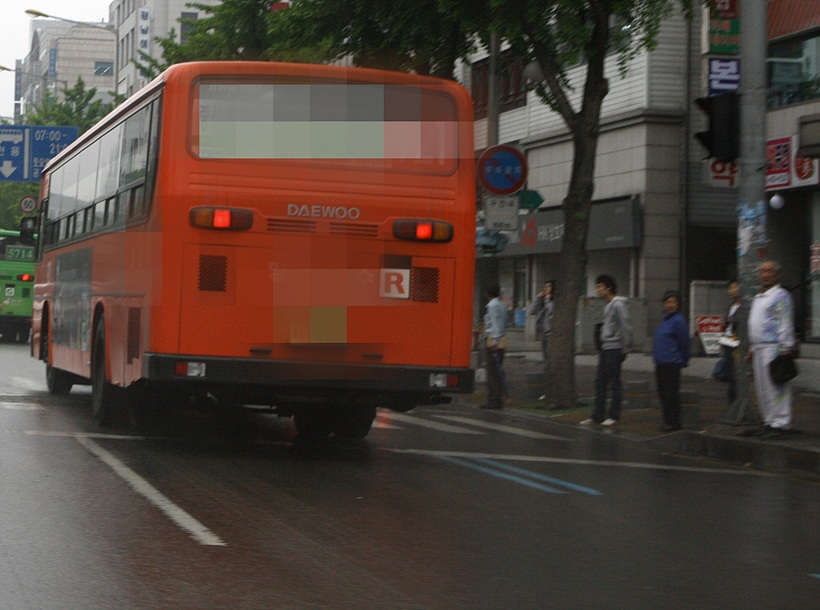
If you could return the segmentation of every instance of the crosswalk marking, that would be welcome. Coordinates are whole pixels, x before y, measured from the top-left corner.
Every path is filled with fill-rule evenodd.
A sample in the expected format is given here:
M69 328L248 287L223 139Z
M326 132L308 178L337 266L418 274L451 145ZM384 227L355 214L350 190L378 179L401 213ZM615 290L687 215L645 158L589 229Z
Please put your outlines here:
M456 434L477 435L483 435L483 432L472 430L443 423L424 419L400 413L392 412L388 414L380 414L380 418L384 418L389 422L393 421L430 428L438 431Z
M28 403L5 403L0 403L0 408L5 410L28 411L37 411L44 410L44 407L39 405Z
M588 494L598 496L603 494L600 491L587 487L524 469L509 465L499 461L483 458L476 458L475 461L486 465L495 468L508 471L524 477L528 477L558 486Z
M611 467L666 471L691 472L695 473L766 477L777 477L777 474L758 471L734 469L682 466L666 464L611 461L552 457L536 455L514 454L418 449L385 448L384 450L401 454L424 455L435 457L444 456L471 459L479 458L510 461L563 464Z
M563 437L537 432L496 423L459 416L445 415L433 415L437 418L455 422L464 423L473 426L481 427L533 439L543 439L567 441L572 440Z

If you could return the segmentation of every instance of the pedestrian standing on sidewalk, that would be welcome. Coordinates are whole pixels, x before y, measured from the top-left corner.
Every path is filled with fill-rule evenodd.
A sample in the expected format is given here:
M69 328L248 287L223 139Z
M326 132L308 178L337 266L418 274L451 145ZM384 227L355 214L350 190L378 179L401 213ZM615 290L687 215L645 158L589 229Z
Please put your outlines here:
M681 429L680 401L680 383L681 369L688 365L690 354L690 340L688 324L681 313L681 304L680 295L677 291L669 290L664 294L662 302L664 316L655 333L653 344L653 356L655 365L657 388L661 403L664 423L660 428L661 431L675 431Z
M596 394L594 410L591 417L581 422L580 425L600 424L606 426L617 424L620 418L622 398L621 365L626 356L626 352L632 345L632 328L627 308L627 299L617 296L617 284L611 275L601 275L596 278L596 291L598 296L606 300L603 317L596 343L600 345L600 349L595 385ZM607 391L611 387L611 403L608 417L605 420Z
M727 285L727 293L730 300L730 303L726 318L725 329L720 341L722 356L727 363L726 373L728 377L728 405L731 406L735 401L737 397L737 385L735 375L735 356L739 345L735 325L735 317L741 305L740 290L740 285L737 279L731 279Z
M793 300L790 293L780 285L781 267L776 261L762 262L758 270L760 288L751 305L748 322L748 329L750 348L746 357L752 364L758 406L764 425L762 436L777 439L787 436L792 426L792 391L790 383L775 384L770 375L769 364L779 355L791 355L795 344Z
M553 296L554 280L548 280L544 285L542 291L539 292L530 309L530 315L536 316L536 336L540 341L543 358L545 363L545 368L548 360L548 346L551 330L554 307ZM538 398L540 400L546 400L546 393Z
M503 409L504 399L507 393L505 375L503 364L506 339L507 308L500 297L500 287L496 284L490 286L487 290L487 297L490 299L486 306L486 313L484 317L487 355L487 402L480 408L491 409Z

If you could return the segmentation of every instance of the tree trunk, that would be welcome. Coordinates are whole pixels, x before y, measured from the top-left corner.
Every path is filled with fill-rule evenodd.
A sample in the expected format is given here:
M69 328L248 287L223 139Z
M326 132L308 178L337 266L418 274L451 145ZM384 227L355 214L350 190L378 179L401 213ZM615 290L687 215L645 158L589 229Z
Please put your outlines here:
M575 331L579 300L585 290L586 256L586 241L589 217L594 187L593 181L598 135L596 121L593 129L579 129L574 132L575 153L569 191L563 205L565 217L565 228L560 261L560 268L556 285L556 306L553 320L551 369L549 377L555 380L548 399L556 408L567 409L577 406L574 359L576 346Z

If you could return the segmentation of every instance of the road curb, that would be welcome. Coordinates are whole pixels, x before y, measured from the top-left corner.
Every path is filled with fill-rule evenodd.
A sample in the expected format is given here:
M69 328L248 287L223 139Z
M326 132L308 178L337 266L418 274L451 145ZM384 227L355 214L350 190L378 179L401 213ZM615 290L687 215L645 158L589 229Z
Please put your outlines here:
M750 467L756 470L780 474L793 474L820 479L820 451L812 448L779 444L775 441L762 441L731 436L708 434L689 431L682 431L678 433L650 439L649 444L659 450L671 453L716 459Z

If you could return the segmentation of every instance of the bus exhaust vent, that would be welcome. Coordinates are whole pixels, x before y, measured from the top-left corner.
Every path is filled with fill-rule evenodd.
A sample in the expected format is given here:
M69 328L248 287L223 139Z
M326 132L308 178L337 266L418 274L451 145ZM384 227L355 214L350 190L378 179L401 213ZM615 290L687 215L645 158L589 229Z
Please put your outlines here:
M280 218L269 218L267 221L267 230L277 232L315 233L316 229L316 222L311 220L282 219Z
M200 255L199 272L199 291L225 292L227 288L227 257L215 255Z
M329 232L332 234L343 234L357 237L372 238L378 237L378 226L374 224L367 224L343 222L331 222Z
M439 284L439 269L434 267L413 267L411 271L410 300L417 302L429 302L433 303L438 302Z

